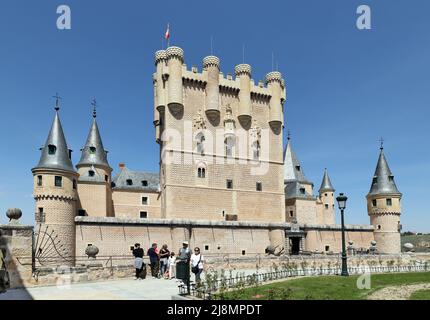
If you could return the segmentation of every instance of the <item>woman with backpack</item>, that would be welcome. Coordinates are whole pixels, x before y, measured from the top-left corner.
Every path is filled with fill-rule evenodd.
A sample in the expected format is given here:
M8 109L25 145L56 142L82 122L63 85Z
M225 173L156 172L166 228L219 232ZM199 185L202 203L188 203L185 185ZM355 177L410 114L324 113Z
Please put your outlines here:
M200 252L200 248L199 247L195 247L194 252L191 256L191 270L195 275L195 281L196 283L200 283L201 273L203 272L204 268L204 259Z

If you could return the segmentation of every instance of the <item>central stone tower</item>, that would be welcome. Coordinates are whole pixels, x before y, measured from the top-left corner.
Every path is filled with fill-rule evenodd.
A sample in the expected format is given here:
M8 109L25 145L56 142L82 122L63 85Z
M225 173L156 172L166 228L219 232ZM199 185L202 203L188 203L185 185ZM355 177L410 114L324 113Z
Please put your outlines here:
M240 64L235 67L235 78L230 74L224 75L220 70L221 60L213 54L204 58L201 73L195 65L189 70L184 63L184 51L176 46L155 52L156 71L153 76L154 90L154 123L156 130L156 140L160 145L160 166L161 210L163 218L178 218L216 220L283 222L285 208L283 188L283 105L286 98L285 82L280 72L269 72L266 77L266 85L260 80L257 85L252 78L252 67L247 64Z

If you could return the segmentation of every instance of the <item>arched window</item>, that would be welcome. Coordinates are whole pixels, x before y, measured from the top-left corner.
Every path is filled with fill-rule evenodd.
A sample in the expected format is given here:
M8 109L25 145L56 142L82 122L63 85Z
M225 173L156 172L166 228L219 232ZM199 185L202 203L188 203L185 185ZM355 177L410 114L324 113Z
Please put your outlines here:
M56 149L57 149L55 145L48 145L48 154L53 155L56 153Z
M260 145L259 141L255 141L252 145L253 157L254 160L259 160L260 156Z
M206 167L204 163L200 163L198 166L197 173L198 178L205 178L206 172Z
M234 150L235 142L234 137L227 137L224 142L225 148L225 155L228 157L232 157L234 154Z
M205 150L204 146L205 138L204 134L201 132L200 132L196 135L195 139L197 144L197 153L202 154L204 154Z

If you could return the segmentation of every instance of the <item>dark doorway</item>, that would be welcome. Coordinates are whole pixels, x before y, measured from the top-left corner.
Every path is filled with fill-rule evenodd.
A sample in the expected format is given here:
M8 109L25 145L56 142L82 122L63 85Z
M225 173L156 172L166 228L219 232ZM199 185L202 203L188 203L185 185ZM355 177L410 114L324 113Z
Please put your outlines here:
M292 237L294 238L290 238L290 241L291 255L299 255L300 251L300 242L301 238L299 237Z

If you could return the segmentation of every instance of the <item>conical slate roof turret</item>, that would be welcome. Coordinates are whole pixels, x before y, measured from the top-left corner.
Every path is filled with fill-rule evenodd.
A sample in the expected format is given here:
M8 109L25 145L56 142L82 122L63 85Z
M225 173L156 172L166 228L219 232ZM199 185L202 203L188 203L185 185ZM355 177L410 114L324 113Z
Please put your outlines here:
M59 116L58 98L55 110L56 110L55 116L48 136L44 146L41 149L41 156L38 165L33 169L57 169L66 171L75 172L70 156L71 150L69 150L66 141Z
M329 191L330 192L334 192L335 190L333 186L329 177L327 169L325 169L323 179L319 190L320 194L321 192L325 192Z
M383 151L383 146L381 149L377 165L372 182L372 184L368 196L375 195L384 194L397 195L401 195L395 183L394 178L391 171L389 167Z
M302 168L292 148L290 139L288 139L287 145L284 151L284 181L297 181L301 183L306 183L310 184L310 183L305 176Z
M104 148L98 127L96 119L96 114L94 110L93 115L93 120L87 139L85 146L82 150L82 154L79 162L76 167L87 165L97 165L106 167L110 168L107 158L107 153Z

